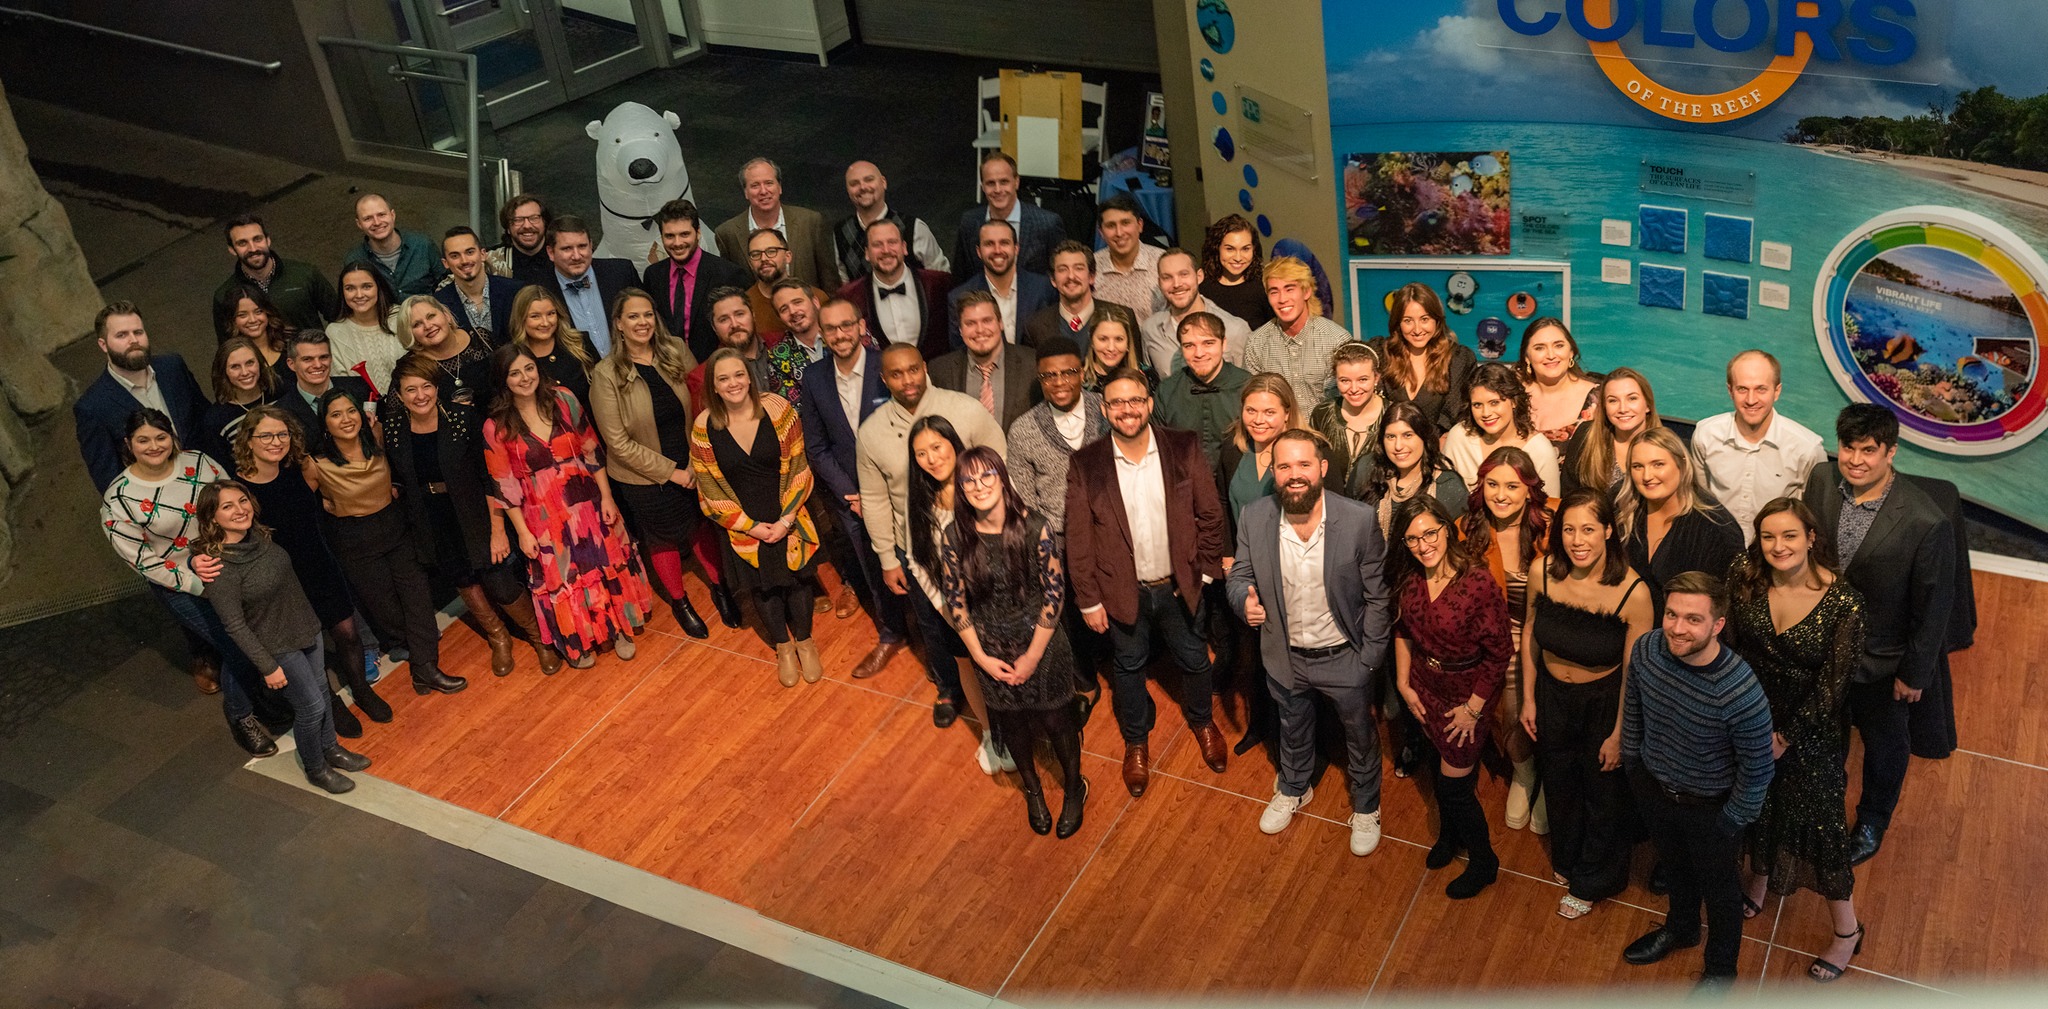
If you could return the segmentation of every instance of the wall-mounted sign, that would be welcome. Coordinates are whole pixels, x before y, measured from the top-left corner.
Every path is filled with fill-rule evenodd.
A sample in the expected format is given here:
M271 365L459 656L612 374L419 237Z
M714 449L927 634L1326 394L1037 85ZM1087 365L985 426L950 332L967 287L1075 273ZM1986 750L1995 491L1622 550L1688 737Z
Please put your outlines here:
M1540 0L1541 13L1526 10L1527 0L1496 0L1500 19L1509 29L1526 36L1542 36L1564 24L1583 39L1605 76L1646 110L1667 118L1694 123L1732 122L1754 114L1782 98L1816 59L1829 63L1849 60L1875 67L1894 66L1911 58L1917 48L1914 6L1901 0L1752 0L1731 4L1708 0ZM1695 62L1682 56L1703 47L1727 54L1769 51L1773 57L1752 79L1721 92L1695 93L1664 86L1625 53L1620 42L1639 28L1643 45L1675 51L1668 61ZM1715 16L1720 7L1737 13L1725 19Z
M1916 206L1880 214L1852 232L1830 253L1814 286L1814 327L1821 351L1842 390L1853 398L1886 405L1899 417L1903 437L1923 447L1953 455L1988 455L2016 449L2048 428L2048 387L2038 381L2040 340L2048 331L2048 262L2005 227L1974 213L1946 207Z
M1638 187L1640 192L1647 194L1674 195L1752 206L1755 202L1756 178L1754 171L1732 170L1698 164L1655 161L1646 158L1639 161Z
M1317 178L1315 156L1317 140L1313 116L1309 111L1263 91L1240 84L1235 87L1241 120L1240 141L1247 156L1311 181Z

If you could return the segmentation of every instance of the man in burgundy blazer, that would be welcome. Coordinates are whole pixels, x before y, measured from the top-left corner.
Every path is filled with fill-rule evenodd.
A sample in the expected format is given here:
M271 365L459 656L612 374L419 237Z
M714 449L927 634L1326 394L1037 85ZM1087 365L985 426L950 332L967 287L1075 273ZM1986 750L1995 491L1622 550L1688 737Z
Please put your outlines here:
M912 268L908 261L908 246L895 222L883 220L868 227L866 259L870 266L868 275L841 286L836 297L852 302L868 322L869 332L884 349L891 343L916 343L927 360L935 360L950 351L950 277L947 273Z
M718 256L701 251L701 221L697 207L687 199L676 199L662 206L654 217L667 257L644 268L641 285L652 297L670 333L686 343L700 363L720 346L712 321L710 291L722 287L748 288L755 280L750 272ZM690 279L687 291L677 291L673 278L679 275Z
M1113 707L1124 742L1123 781L1132 796L1143 795L1149 776L1148 738L1156 712L1144 680L1156 633L1183 673L1180 706L1212 771L1224 772L1228 748L1211 715L1211 661L1202 631L1204 586L1223 577L1224 524L1215 481L1195 433L1152 425L1149 385L1138 372L1120 368L1103 387L1103 400L1112 435L1083 446L1070 459L1066 503L1067 573L1076 605L1090 629L1108 634L1114 652Z

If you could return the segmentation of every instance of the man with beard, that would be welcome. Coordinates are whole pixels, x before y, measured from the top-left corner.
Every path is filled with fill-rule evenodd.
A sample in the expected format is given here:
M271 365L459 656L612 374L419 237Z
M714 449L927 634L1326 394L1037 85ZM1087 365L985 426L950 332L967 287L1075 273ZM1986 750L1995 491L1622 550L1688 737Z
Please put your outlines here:
M531 192L514 195L501 208L498 214L503 242L487 252L487 267L492 274L512 278L522 287L529 285L545 285L553 266L547 255L546 238L554 218L543 197Z
M913 268L900 225L886 218L867 227L865 257L869 272L841 287L837 297L853 302L863 318L872 320L871 332L884 343L915 343L929 360L947 353L948 314L945 309L948 277L939 271Z
M1759 816L1774 770L1773 725L1766 695L1746 661L1719 643L1729 603L1721 580L1704 572L1685 572L1667 582L1661 628L1641 635L1632 649L1622 713L1621 758L1640 813L1670 880L1667 920L1626 947L1623 959L1637 965L1656 963L1673 952L1701 944L1701 906L1706 912L1706 948L1699 988L1725 987L1735 981L1743 921L1739 870L1742 833Z
M730 347L741 352L758 390L766 391L768 378L765 366L764 353L768 346L757 332L747 293L735 287L722 287L711 290L706 296L716 348ZM689 372L686 380L692 403L704 403L704 377L708 354Z
M758 157L745 162L739 175L748 208L717 226L714 232L718 250L742 266L754 265L739 259L744 254L751 260L750 237L765 229L776 233L792 256L784 263L784 271L815 287L826 285L836 289L842 282L830 232L821 215L815 211L784 203L780 169L772 160Z
M765 384L756 383L759 391L775 393L796 405L801 397L801 375L809 365L824 360L829 354L820 330L820 303L812 288L793 278L785 278L774 286L772 297L777 317L784 327L784 334L763 356Z
M671 334L685 341L698 361L706 360L718 347L712 324L710 292L725 287L744 289L754 280L748 271L719 256L704 253L701 247L702 226L698 209L690 200L678 199L663 205L654 217L666 259L647 265L642 274L642 288L651 295Z
M450 275L434 293L451 314L458 325L492 345L507 343L509 314L521 285L512 279L491 274L487 271L484 252L474 230L466 226L455 226L446 232L441 244L443 264Z
M1267 689L1275 701L1279 731L1277 787L1258 824L1262 833L1278 834L1311 799L1316 730L1316 694L1327 698L1335 708L1345 736L1351 804L1350 849L1355 856L1369 855L1380 843L1380 747L1371 703L1378 689L1374 674L1387 660L1393 614L1384 575L1386 546L1371 508L1340 495L1324 493L1329 451L1316 434L1295 428L1279 435L1273 446L1274 494L1254 500L1239 517L1235 560L1228 574L1227 596L1234 611L1259 633Z
M1004 341L1017 344L1022 323L1058 299L1048 276L1022 269L1017 264L1017 241L1015 227L1004 220L991 220L981 225L978 249L982 269L954 288L949 298L952 308L951 344L957 348L961 342L958 321L958 304L967 293L979 290L990 292L996 299L1003 323Z
M399 298L431 293L446 274L427 234L397 228L395 211L381 195L366 192L355 201L355 224L365 238L344 257L343 265L359 262L369 263L382 274Z
M227 297L238 284L246 283L263 290L291 328L320 328L340 316L340 296L331 282L314 265L278 256L273 250L263 220L255 214L243 214L230 218L223 228L228 247L236 262L233 272L216 290L215 302Z
M1102 393L1111 436L1078 449L1069 465L1065 523L1068 574L1075 602L1090 630L1108 635L1115 655L1111 687L1115 718L1125 745L1121 779L1132 797L1142 796L1149 782L1149 737L1157 712L1145 682L1156 636L1161 639L1182 673L1180 706L1208 767L1217 774L1225 772L1229 747L1212 719L1212 662L1202 634L1204 587L1223 576L1224 520L1214 478L1194 433L1153 425L1149 385L1141 372L1124 367L1111 374Z
M867 229L883 220L893 221L907 246L905 259L914 270L946 273L950 267L949 259L939 246L930 228L921 219L901 215L888 205L888 181L874 163L863 160L851 164L844 175L847 194L855 212L839 222L834 231L841 273L850 283L864 278L869 272Z
M961 322L964 346L930 363L930 378L936 385L973 396L1007 429L1032 406L1037 392L1035 351L1002 341L1001 318L993 296L985 292L971 293L960 302Z
M747 290L748 306L757 327L780 323L774 306L773 293L775 284L790 276L791 252L789 245L779 232L765 228L754 231L744 241L745 255L755 281ZM813 297L821 304L829 298L827 292L812 287Z
M1204 299L1199 290L1204 277L1192 254L1183 249L1173 248L1161 253L1155 264L1160 292L1167 306L1162 310L1140 318L1145 361L1151 362L1162 380L1180 371L1184 365L1179 336L1181 323L1196 312L1205 312L1215 317L1223 326L1223 360L1235 365L1240 364L1251 329L1244 321Z
M1051 281L1057 296L1056 302L1040 309L1026 319L1018 342L1032 347L1052 335L1064 336L1084 349L1084 358L1092 337L1096 313L1094 259L1089 249L1078 241L1064 241L1053 251ZM1131 347L1131 360L1142 359L1142 347Z

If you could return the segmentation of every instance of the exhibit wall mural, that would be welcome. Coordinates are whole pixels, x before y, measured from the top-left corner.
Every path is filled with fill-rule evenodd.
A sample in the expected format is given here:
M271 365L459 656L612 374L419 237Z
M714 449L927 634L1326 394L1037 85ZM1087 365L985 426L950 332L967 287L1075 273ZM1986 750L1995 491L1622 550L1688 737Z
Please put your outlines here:
M1901 467L1955 481L1967 497L2043 528L2048 521L2048 384L2041 383L2039 344L2048 323L2048 59L2012 40L2048 38L2048 3L2021 0L1324 0L1324 22L1340 229L1352 277L1439 277L1457 335L1480 352L1512 356L1528 315L1567 314L1591 369L1631 364L1648 373L1665 414L1693 420L1728 409L1722 366L1732 353L1751 345L1772 351L1785 365L1782 411L1820 432L1833 449L1832 417L1851 398L1885 404L1902 419ZM1354 282L1349 315L1365 336L1386 332L1381 282Z

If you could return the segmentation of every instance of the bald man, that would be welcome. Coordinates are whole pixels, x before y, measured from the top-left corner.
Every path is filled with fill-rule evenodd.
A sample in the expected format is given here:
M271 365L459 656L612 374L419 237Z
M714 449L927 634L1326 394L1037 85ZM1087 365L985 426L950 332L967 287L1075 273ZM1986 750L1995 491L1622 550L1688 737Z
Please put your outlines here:
M845 174L845 185L854 213L838 222L835 231L837 255L841 271L849 283L864 278L870 269L866 256L866 229L879 220L893 220L904 233L909 250L907 261L911 269L945 272L951 268L948 258L936 241L930 228L920 219L900 214L888 205L888 180L874 163L863 160L850 165Z

